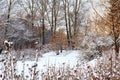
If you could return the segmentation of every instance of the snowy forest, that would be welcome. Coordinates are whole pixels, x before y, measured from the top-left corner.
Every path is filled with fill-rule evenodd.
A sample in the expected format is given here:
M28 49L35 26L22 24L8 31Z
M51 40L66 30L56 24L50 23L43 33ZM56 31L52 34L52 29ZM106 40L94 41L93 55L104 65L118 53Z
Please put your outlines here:
M120 80L120 22L120 0L0 0L0 80Z

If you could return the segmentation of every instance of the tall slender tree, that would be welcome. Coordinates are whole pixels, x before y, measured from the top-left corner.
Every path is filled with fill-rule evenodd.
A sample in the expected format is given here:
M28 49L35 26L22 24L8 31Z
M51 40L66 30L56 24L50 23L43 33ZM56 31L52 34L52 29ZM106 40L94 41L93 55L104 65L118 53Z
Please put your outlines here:
M78 23L82 23L80 21L78 22L80 14L79 16L79 14L81 2L81 0L74 0L74 9L73 13L74 13L73 26L73 46L75 47L78 43L78 37L79 31L79 27Z
M38 12L39 11L41 18L41 25L42 23L41 27L42 25L42 31L41 29L42 33L42 38L41 42L42 40L42 45L46 44L45 43L45 20L47 12L48 0L37 0L37 7L39 8Z
M110 0L109 2L111 6L110 5L109 12L107 18L110 23L109 28L110 26L111 33L114 39L114 44L115 48L116 58L118 57L119 53L119 49L120 45L119 41L120 31L120 0Z
M70 45L70 38L69 34L68 21L68 11L67 13L68 9L68 0L63 0L64 10L64 14L65 18L64 16L65 20L65 23L67 36L68 46Z
M10 22L10 18L11 14L12 4L14 0L8 0L8 7L7 20L8 25ZM7 31L7 26L5 26L5 38L7 38L7 34L8 30Z

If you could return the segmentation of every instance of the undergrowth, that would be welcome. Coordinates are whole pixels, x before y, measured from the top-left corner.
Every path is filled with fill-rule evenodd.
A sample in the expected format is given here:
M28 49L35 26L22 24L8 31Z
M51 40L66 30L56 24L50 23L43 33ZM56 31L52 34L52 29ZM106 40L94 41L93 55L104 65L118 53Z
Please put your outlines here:
M17 67L16 69L17 61L17 60L12 53L12 51L6 51L2 56L0 64L1 64L0 75L0 80L120 80L120 60L118 59L116 60L112 54L108 56L104 56L96 59L95 61L94 59L95 65L96 66L91 65L90 62L83 64L77 64L72 68L71 69L70 65L66 65L69 63L63 63L61 66L57 67L56 65L48 66L45 71L38 70L38 64L40 64L36 62L38 62L38 56L37 58L38 51L36 55L36 60L35 64L30 67L32 68L28 68L29 74L30 75L26 75L25 68L26 70L26 66L24 65L28 65L25 62L25 58L24 54L22 57L23 57L22 61L23 67L23 72L22 70L21 74L17 74L18 72Z

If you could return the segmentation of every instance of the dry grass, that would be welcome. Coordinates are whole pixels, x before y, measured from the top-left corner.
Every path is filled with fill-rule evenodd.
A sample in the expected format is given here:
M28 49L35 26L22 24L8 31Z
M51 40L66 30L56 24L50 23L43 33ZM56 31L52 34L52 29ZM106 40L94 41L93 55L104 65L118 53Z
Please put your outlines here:
M0 80L120 80L120 60L117 60L113 57L114 55L105 56L101 58L97 59L97 61L95 67L90 66L92 65L86 64L81 64L83 65L78 64L72 68L68 65L65 63L64 62L61 66L57 67L55 66L57 65L50 66L46 68L48 69L44 72L39 71L37 70L38 66L38 64L37 63L32 66L32 67L28 69L29 71L29 75L25 75L25 62L24 57L25 57L23 54L23 62L22 60L23 65L23 69L22 73L18 75L17 72L16 66L17 62L16 58L14 58L12 53L10 50L9 52L5 52L7 53L3 55L1 62L1 64L3 64L1 69L0 70L3 71L1 75L0 73ZM36 59L37 61L37 56Z

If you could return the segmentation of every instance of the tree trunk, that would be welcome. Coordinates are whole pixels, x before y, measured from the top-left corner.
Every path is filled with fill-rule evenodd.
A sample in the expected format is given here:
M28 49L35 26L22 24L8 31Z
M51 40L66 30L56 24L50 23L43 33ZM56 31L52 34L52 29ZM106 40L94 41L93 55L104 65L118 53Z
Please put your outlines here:
M69 45L71 50L72 47L72 38L71 25L71 18L70 20L71 15L70 17L69 7L70 7L68 2L68 19L69 31L69 37L70 41L69 39L70 43Z
M8 9L7 20L8 25L10 21L10 15L12 3L12 0L10 0L9 3ZM5 39L7 36L7 31L8 33L7 27L6 25L5 28Z
M51 25L52 23L51 28L52 37L54 33L53 32L54 20L54 15L53 17L54 13L54 10L52 6L52 22Z
M68 26L67 22L68 24L67 15L67 7L66 2L67 4L66 0L65 0L64 4L64 8L65 18L65 23L67 35L67 38L68 46L70 46L70 41L69 32Z
M44 17L42 20L42 45L46 44L45 43L45 28L44 21Z
M117 41L118 38L115 37L115 42L114 40L115 44L115 50L116 58L118 58L119 54L119 43Z

